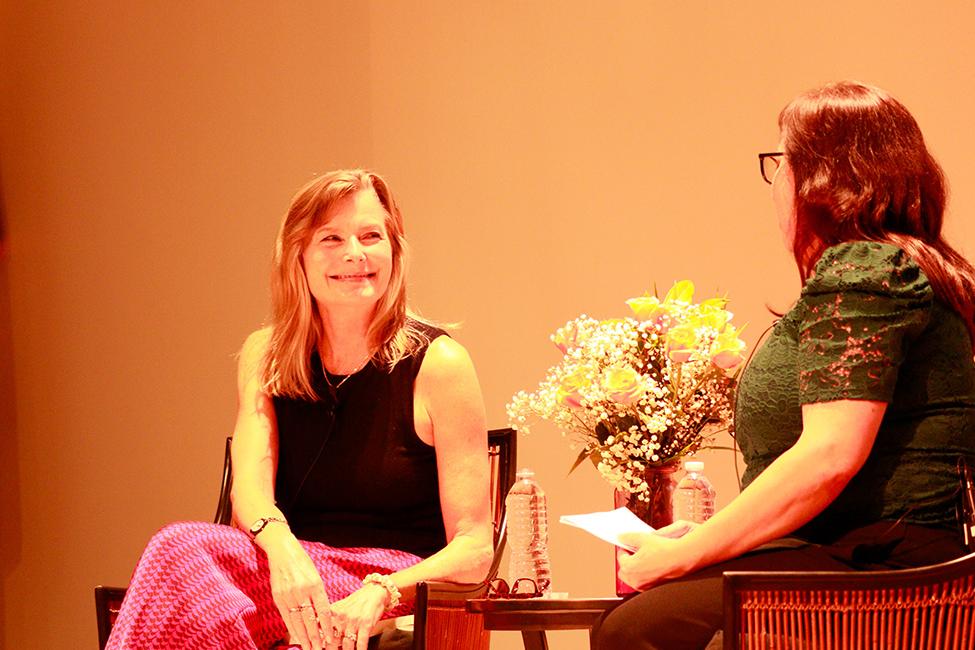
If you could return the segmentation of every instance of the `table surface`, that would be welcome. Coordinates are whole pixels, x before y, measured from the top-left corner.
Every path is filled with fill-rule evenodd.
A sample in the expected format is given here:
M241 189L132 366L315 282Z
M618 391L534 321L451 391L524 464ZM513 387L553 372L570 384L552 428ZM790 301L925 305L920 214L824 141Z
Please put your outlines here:
M485 628L495 630L546 630L587 629L607 610L613 608L623 600L618 597L601 597L599 598L574 598L558 599L540 598L518 599L472 599L467 602L468 611L484 615Z
M521 631L526 650L549 650L545 633L549 630L572 630L587 629L591 631L593 625L602 614L622 602L622 597L602 597L598 598L567 598L563 599L541 598L515 599L474 599L467 601L467 611L483 614L484 629L500 631Z
M536 612L540 613L561 610L574 610L597 609L601 611L618 604L623 601L621 597L555 598L487 598L472 599L467 602L468 611L480 613L511 612L515 611Z

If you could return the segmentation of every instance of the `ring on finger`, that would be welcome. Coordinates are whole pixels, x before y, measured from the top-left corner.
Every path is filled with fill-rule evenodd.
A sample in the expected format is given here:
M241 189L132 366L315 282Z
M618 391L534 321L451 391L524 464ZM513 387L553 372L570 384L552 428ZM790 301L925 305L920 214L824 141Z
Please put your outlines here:
M346 633L343 638L347 640L351 640L353 641L357 639L357 634L353 633Z

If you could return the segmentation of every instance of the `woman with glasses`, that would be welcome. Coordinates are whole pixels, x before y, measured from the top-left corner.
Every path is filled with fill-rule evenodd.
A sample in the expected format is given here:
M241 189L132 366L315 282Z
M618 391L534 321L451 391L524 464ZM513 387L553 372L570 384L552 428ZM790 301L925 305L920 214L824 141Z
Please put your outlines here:
M267 648L292 645L306 650L366 650L378 620L406 614L419 580L476 583L484 578L493 556L493 529L489 508L489 471L483 403L472 363L464 348L435 327L410 314L406 302L406 248L402 217L385 180L372 172L353 170L328 173L311 181L296 194L282 224L273 260L271 325L250 335L240 354L238 415L233 440L233 515L237 528L188 521L167 526L154 536L139 562L107 648ZM396 647L413 647L409 639L400 639Z
M802 94L783 109L779 117L781 141L777 152L759 154L762 176L771 185L773 206L786 245L794 257L803 287L796 303L776 324L742 375L736 413L736 434L746 462L742 492L710 521L697 526L682 522L632 540L638 552L620 562L620 579L642 591L605 616L594 636L600 649L704 648L722 622L722 572L732 570L858 570L903 568L946 561L966 553L955 519L958 458L975 456L975 365L973 361L975 270L941 235L946 193L943 172L928 151L917 124L905 107L883 90L854 82L839 82Z

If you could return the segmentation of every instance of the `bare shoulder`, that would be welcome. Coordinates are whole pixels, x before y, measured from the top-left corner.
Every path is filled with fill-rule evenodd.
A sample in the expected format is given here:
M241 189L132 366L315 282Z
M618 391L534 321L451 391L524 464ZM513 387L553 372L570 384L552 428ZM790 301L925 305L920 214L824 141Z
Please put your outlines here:
M417 379L417 396L430 412L444 412L455 409L463 409L472 405L482 410L480 387L472 359L464 346L447 336L443 335L433 340L430 344L423 361Z
M480 387L471 357L465 347L450 337L443 335L430 342L416 381L415 403L421 410L423 419L427 419L431 442L440 452L449 453L450 448L478 448L485 441L484 408ZM425 441L420 429L427 430L422 426L416 429Z
M420 375L434 381L448 381L455 380L460 376L466 376L473 373L473 363L469 354L465 347L447 335L441 335L430 343L420 369Z
M262 356L271 337L271 327L269 326L256 330L247 336L241 350L241 357L248 356L258 352Z
M252 332L245 341L238 356L238 377L241 384L245 383L259 372L262 363L270 340L271 328L265 327Z

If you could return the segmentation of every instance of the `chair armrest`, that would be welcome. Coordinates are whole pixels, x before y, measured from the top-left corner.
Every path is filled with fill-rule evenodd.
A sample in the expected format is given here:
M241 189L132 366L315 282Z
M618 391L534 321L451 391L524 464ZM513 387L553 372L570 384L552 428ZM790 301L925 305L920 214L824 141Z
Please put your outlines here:
M478 614L467 613L467 601L483 596L487 593L488 581L474 584L463 584L440 582L421 582L416 585L416 597L414 613L414 648L418 650L442 650L460 648L472 650L487 650L489 643L489 634L484 630L482 617Z
M728 571L723 573L723 581L726 588L725 595L742 590L771 590L822 591L839 590L843 591L919 587L968 576L975 572L975 552L940 564L907 569L871 571Z
M417 591L419 595L422 584L426 592L427 601L465 601L470 599L479 598L486 594L488 587L487 581L474 584L462 584L442 582L425 582L417 584Z

